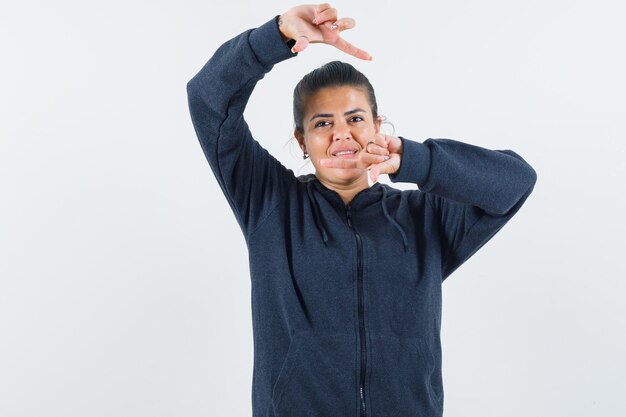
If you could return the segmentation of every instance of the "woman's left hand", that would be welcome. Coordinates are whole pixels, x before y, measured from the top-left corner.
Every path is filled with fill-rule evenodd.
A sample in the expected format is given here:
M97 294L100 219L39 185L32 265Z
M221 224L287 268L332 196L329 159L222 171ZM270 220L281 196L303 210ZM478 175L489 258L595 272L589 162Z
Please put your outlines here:
M383 140L389 153L390 159L381 163L373 164L368 168L370 177L374 183L377 182L379 174L395 174L399 169L402 156L402 140L398 137L379 133L377 136L382 136Z
M402 153L402 140L398 137L378 133L372 140L373 144L371 144L362 150L356 159L320 159L321 166L336 168L366 168L369 172L370 177L373 182L376 182L380 174L394 174L399 170ZM389 159L385 160L381 157L388 155ZM380 162L374 162L372 161L383 160Z
M281 35L285 41L292 39L297 40L292 49L292 53L301 52L311 43L324 43L335 47L346 53L365 60L372 60L372 56L348 42L341 37L341 32L355 27L356 23L353 18L346 17L337 19L337 10L328 3L314 5L307 4L293 7L279 17L278 26Z

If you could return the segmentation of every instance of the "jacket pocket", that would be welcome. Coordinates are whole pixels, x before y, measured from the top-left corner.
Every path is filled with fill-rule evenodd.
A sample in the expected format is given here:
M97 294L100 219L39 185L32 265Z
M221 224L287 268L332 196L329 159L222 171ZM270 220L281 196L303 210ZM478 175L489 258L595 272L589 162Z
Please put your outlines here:
M384 417L411 417L415 416L434 417L441 416L443 411L443 394L440 361L435 356L426 339L409 337L399 337L392 335L371 335L372 359L369 382L370 406L371 416Z
M275 417L293 417L297 416L314 417L343 417L356 415L358 398L356 369L356 341L354 335L316 332L301 332L294 335L281 369L273 389L272 401Z

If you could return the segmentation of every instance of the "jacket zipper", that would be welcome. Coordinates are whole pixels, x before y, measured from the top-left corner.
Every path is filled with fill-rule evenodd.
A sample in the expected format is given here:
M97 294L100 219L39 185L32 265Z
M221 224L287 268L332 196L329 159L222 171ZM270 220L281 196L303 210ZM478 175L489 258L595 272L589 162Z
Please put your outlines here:
M359 333L360 337L361 358L359 395L361 400L360 407L360 417L365 417L365 406L364 391L366 366L365 353L366 348L365 341L364 312L362 258L362 249L360 236L353 226L352 221L351 207L348 204L346 214L349 227L353 230L357 239L357 282L358 304Z

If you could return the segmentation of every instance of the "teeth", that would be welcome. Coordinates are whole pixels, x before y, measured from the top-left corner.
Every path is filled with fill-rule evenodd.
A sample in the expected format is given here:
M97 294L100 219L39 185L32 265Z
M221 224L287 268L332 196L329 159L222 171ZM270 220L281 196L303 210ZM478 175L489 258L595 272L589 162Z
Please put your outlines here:
M342 151L335 154L335 156L337 156L345 154L352 154L357 152L355 151Z

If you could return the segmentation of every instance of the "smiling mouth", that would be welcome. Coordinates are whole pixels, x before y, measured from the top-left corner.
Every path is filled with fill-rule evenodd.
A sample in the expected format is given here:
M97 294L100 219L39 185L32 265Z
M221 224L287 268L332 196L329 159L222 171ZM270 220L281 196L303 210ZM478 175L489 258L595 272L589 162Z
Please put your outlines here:
M354 155L358 152L355 150L351 151L345 151L339 152L332 155L334 156L341 159L348 159L354 157Z

